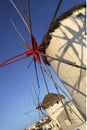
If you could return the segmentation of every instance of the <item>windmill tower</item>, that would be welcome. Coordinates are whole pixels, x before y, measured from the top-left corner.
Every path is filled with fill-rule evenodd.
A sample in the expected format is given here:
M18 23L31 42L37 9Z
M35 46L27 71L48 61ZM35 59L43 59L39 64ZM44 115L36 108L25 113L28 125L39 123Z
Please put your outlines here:
M59 112L60 114L63 109L62 107L61 99L64 104L65 101L65 97L64 96L60 94L48 93L45 97L42 103L43 108L46 110L49 116L52 120L55 128L53 129L57 130L55 129L60 129L61 128L60 123L59 123L57 118L59 114ZM55 112L58 111L58 113ZM61 108L62 108L61 110L60 108Z
M65 130L65 129L70 130L72 130L84 122L84 120L79 112L75 106L72 101L70 101L66 103L65 101L65 97L63 95L59 94L52 93L48 93L45 97L42 103L43 108L46 110L49 116L52 120L54 125L54 130L60 129Z
M47 59L47 60L49 63L53 68L60 79L76 103L78 107L78 108L85 117L86 115L86 43L85 36L86 38L85 27L85 20L86 14L85 9L86 5L85 4L81 4L71 9L60 16L50 27L48 31L44 37L42 41L42 45L44 45L45 49L44 53L48 56Z

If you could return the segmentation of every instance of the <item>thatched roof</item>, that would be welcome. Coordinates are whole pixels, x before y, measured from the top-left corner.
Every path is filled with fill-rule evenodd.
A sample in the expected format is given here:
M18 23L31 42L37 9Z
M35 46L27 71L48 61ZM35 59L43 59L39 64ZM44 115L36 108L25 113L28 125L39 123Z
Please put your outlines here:
M58 17L57 21L56 19L55 22L51 24L47 32L44 36L41 43L44 47L45 48L41 51L44 53L45 53L45 50L48 46L52 37L50 34L52 32L59 27L60 27L60 22L67 18L71 15L72 15L74 11L81 9L85 7L86 7L86 3L82 3L78 5L77 5L64 13L59 17Z
M65 98L63 95L59 94L52 93L48 93L44 98L42 104L42 105L44 109L49 108L49 107L54 105L54 104L58 102L62 99L66 99Z

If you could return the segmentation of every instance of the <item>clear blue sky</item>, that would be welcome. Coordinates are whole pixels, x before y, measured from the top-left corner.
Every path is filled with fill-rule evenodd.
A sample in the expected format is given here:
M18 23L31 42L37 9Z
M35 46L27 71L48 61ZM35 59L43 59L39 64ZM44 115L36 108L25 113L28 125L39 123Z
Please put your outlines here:
M39 120L39 115L37 110L34 111L27 116L26 117L25 112L29 111L35 108L32 98L31 89L32 84L34 85L37 90L37 86L34 67L33 63L29 69L26 68L31 60L31 58L26 59L18 62L7 66L2 68L0 68L0 130L23 130L31 124ZM26 51L24 44L14 29L9 21L11 17L15 23L25 39L27 41L31 44L30 40L30 36L15 10L10 3L9 0L0 0L0 62L1 62L6 59L22 52ZM31 7L32 27L33 33L35 36L38 42L39 45L41 41L41 40L43 36L46 32L48 28L52 18L52 15L56 6L57 2L57 0L31 0ZM59 13L59 15L73 6L77 4L86 1L84 0L64 0L64 1L61 6ZM45 85L44 85L39 67L38 68L39 78L41 87L40 90L40 99L42 100L44 96L46 93ZM51 81L48 78L48 83L50 87L49 90L54 92L55 90ZM19 9L20 9L20 5L18 1L19 0L14 0ZM27 9L27 0L23 0L25 6ZM33 98L35 102L37 102L36 98ZM59 79L58 81L58 82L60 86Z

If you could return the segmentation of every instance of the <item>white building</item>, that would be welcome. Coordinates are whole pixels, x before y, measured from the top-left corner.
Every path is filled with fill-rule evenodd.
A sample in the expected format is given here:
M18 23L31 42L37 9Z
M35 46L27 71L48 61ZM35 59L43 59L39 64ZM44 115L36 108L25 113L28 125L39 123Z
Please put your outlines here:
M54 125L54 129L52 130L73 130L80 125L84 123L84 120L76 107L72 101L68 102L69 103L65 103L65 98L64 96L60 94L48 93L45 97L42 103L43 107L47 112L49 116L52 120ZM85 130L84 128L83 130Z
M24 130L53 130L53 126L54 128L53 123L49 117L45 117L45 118L39 121L31 126L30 126Z

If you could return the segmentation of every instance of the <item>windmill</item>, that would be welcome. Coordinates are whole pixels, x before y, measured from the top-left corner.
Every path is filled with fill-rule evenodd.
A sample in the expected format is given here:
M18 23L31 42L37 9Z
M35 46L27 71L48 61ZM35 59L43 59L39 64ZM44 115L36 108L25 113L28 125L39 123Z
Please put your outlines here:
M33 57L33 60L30 62L34 61L34 64L36 72L36 76L38 87L39 89L40 87L39 79L38 77L38 73L36 63L37 61L39 65L42 72L43 78L46 88L46 89L49 94L49 91L46 79L44 73L46 73L50 78L53 82L57 89L57 92L59 89L62 91L64 91L60 88L58 89L58 85L57 84L50 73L49 70L44 68L42 64L42 62L46 64L51 64L58 75L62 75L62 73L64 74L60 69L59 67L63 64L64 64L63 69L64 67L65 65L69 67L67 68L74 66L72 67L79 68L80 70L80 75L78 75L79 79L80 84L81 83L82 77L81 78L82 73L84 73L83 77L85 76L85 72L86 68L85 63L84 65L82 60L81 64L77 63L78 62L74 62L70 59L63 56L65 56L64 52L66 52L67 48L72 47L74 51L76 54L76 56L78 52L79 51L75 50L74 46L63 44L65 45L60 46L59 50L59 54L63 48L64 49L62 54L58 55L54 53L56 49L56 45L54 48L54 51L52 51L53 47L52 46L54 46L53 43L56 40L54 39L53 40L51 48L49 46L49 42L51 42L51 39L54 38L56 38L57 36L54 31L54 34L53 32L55 29L56 31L56 26L58 27L57 29L60 29L60 28L59 28L61 24L62 26L61 31L63 34L65 39L66 37L69 42L67 35L64 33L68 30L69 30L68 32L73 34L74 32L74 36L76 34L77 30L74 31L70 28L66 26L66 25L62 25L63 23L62 21L66 20L69 18L65 15L61 16L55 23L55 18L59 9L61 5L62 1L59 1L56 9L52 20L47 33L42 41L42 43L40 46L38 45L36 40L34 36L33 35L31 22L30 7L30 1L28 0L29 17L29 21L27 18L25 14L25 10L23 5L22 0L20 0L21 5L23 12L25 16L25 18L23 17L22 16L15 3L11 0L10 0L11 4L12 4L19 15L27 28L30 34L32 44L32 48L27 42L26 43L22 35L19 31L18 29L12 20L10 20L13 26L17 32L18 34L26 45L26 46L28 50L9 59L4 61L5 62L0 63L0 67L3 67L7 65L18 61L28 57L31 56ZM85 8L85 4L82 4L72 9L70 10L72 11L67 12L69 16L75 17L71 13L77 10L76 18L80 18L79 20L75 19L75 18L73 19L78 21L75 21L77 26L78 26L80 32L81 28L83 31L85 24L84 26L85 11L84 11L81 9ZM72 97L72 93L78 93L82 95L82 98L81 98L83 101L83 96L85 100L85 94L83 91L79 91L79 88L80 86L77 82L78 88L73 88L72 90L68 90ZM79 104L79 108L84 117L85 115L85 110L83 111L80 104L82 101L78 100L81 102L77 102L76 100L76 104ZM63 83L65 83L66 86L68 86L72 87L73 86L67 83L70 82L71 78L70 79L68 82L65 82L65 77L64 78L64 79L59 76L61 79ZM83 50L85 50L82 46L82 52L81 56L83 60ZM80 19L82 23L80 26L78 23L78 22ZM64 27L65 29L66 27L66 31L63 31ZM62 33L59 37L62 38ZM53 53L52 55L48 55L52 53L50 52L54 52ZM66 75L66 77L68 80L69 78ZM65 71L65 75L68 73ZM71 40L70 38L70 43L72 43ZM74 92L71 93L71 91L72 91ZM84 33L84 31L81 32ZM62 57L59 56L63 55L62 56ZM30 66L31 62L29 65ZM78 11L82 11L80 12ZM85 104L84 102L83 104ZM82 12L83 11L83 14ZM78 41L77 42L78 44ZM85 47L85 44L84 45ZM73 51L72 52L73 54ZM70 75L69 76L70 78ZM76 94L75 95L76 97ZM75 100L75 97L74 98ZM39 106L38 107L39 109ZM85 109L85 106L84 107Z

